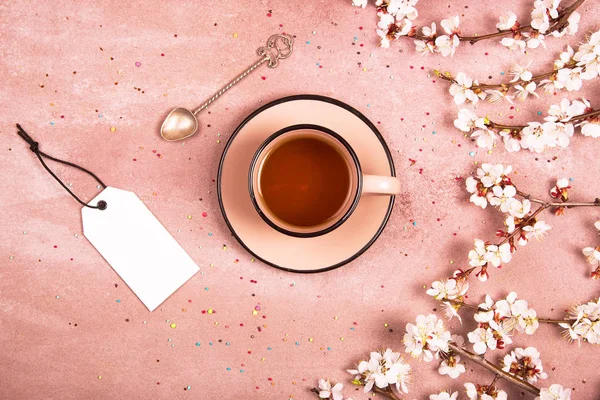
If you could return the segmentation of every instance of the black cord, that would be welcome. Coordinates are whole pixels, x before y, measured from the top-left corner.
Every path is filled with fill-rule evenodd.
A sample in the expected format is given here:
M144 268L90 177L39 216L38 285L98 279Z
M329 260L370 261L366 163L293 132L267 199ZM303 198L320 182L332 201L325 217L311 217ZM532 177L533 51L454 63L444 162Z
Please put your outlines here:
M43 166L52 177L74 198L82 205L89 208L104 210L107 208L107 203L103 200L99 201L96 206L90 206L78 198L49 168L44 161L42 157L73 167L89 174L104 188L107 186L92 172L82 167L67 161L61 160L53 157L39 150L39 143L32 139L30 135L18 124L16 124L18 135L30 145L30 150L35 153Z

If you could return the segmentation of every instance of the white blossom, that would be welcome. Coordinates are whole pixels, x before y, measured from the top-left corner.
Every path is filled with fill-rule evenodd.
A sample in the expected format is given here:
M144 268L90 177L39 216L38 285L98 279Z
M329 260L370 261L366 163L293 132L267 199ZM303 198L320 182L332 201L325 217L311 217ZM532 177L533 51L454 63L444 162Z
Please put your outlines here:
M368 0L353 0L352 3L353 6L357 6L360 7L365 8L368 3Z
M535 398L535 400L571 400L571 389L565 389L562 385L558 384L553 384L548 388L541 388L540 392L540 396Z
M343 398L341 391L343 389L343 385L340 383L335 384L333 388L329 380L319 379L319 398L324 399L342 400Z
M500 43L504 46L513 51L518 50L525 51L526 46L526 42L525 41L520 39L516 39L512 37L506 37L502 39Z
M564 323L559 324L561 327L566 328L565 336L567 336L571 341L576 340L580 342L582 340L587 341L592 344L600 344L600 298L585 304L573 306L568 314L568 320Z
M477 388L472 382L468 382L464 384L467 396L471 400L507 400L507 394L505 391L494 388L496 387L490 388L478 386ZM483 390L487 389L487 391Z
M474 91L471 88L475 82L477 86L477 82L470 78L466 74L459 72L456 77L454 83L450 86L449 91L457 105L463 104L466 100L476 103L478 100L478 98ZM436 40L436 46L437 44L437 38Z
M466 108L462 108L458 113L458 118L454 120L454 126L458 129L464 132L469 132L473 129L478 128L482 129L486 127L485 123L485 119L477 116L474 112Z
M497 341L495 337L491 328L478 328L473 331L468 333L469 342L473 344L473 349L476 354L484 354L488 348L492 350L496 349L497 345Z
M600 136L600 119L596 118L597 119L589 120L584 120L581 124L581 133L585 136L595 138L599 138Z
M459 363L460 361L460 355L451 355L450 359L446 359L442 361L439 368L438 367L438 372L442 375L448 375L450 378L455 379L467 370L464 365Z
M517 17L513 12L509 11L504 15L500 15L500 21L496 26L498 30L508 30L514 27L514 26L517 21Z
M468 254L469 264L474 267L481 266L487 264L486 255L487 252L484 240L474 239L474 249L470 250Z
M509 82L516 82L520 80L525 81L529 81L532 79L533 75L529 68L531 65L531 60L527 65L523 66L517 64L512 67L511 68L509 72L510 74L514 76L512 80Z
M405 352L409 353L415 358L423 356L424 361L429 362L432 360L434 355L438 356L439 351L447 352L449 348L448 345L451 339L451 334L446 329L442 320L438 320L436 314L431 314L427 316L421 315L417 316L416 324L408 323L406 326L406 332L403 338L405 348Z
M535 92L537 86L535 82L529 82L528 84L524 86L520 85L515 85L514 88L517 93L516 98L521 101L524 101L530 94L538 98L539 98L539 94Z
M546 121L556 122L558 121L563 122L567 122L573 117L584 113L586 108L586 100L581 101L577 100L570 102L568 98L563 98L558 105L554 104L550 106L548 113L550 115L545 118Z
M513 197L508 203L508 212L511 216L516 217L521 219L525 217L531 210L531 203L529 200L525 199L521 201Z
M556 74L556 79L554 83L555 87L560 89L565 88L569 91L577 91L581 89L582 85L581 72L582 74L583 70L580 66L575 68L563 68L558 70Z
M571 46L567 46L567 50L559 55L559 59L554 62L556 69L562 69L565 65L571 61L574 55L574 51L572 47Z
M528 347L526 348L517 348L506 355L503 360L503 371L507 372L520 377L533 385L539 379L547 379L547 374L543 370L542 362L540 358L540 353L535 347Z
M450 392L443 391L437 394L432 394L429 396L429 400L456 400L458 396L458 392L448 393Z
M529 225L522 228L525 236L529 241L532 237L537 240L542 240L545 235L547 231L551 229L551 226L547 224L543 221L538 221L532 226Z
M493 206L499 206L502 212L507 212L509 208L509 202L516 194L516 190L515 186L511 185L507 185L503 188L499 186L493 186L492 191L487 194L489 203Z
M512 256L509 243L505 243L499 246L495 245L490 245L486 246L486 250L485 259L487 262L495 267L499 267L503 263L507 263L511 260Z
M454 279L449 279L447 280L434 281L431 288L426 291L427 294L434 297L437 300L447 299L452 300L464 295L468 289L468 282L459 282Z

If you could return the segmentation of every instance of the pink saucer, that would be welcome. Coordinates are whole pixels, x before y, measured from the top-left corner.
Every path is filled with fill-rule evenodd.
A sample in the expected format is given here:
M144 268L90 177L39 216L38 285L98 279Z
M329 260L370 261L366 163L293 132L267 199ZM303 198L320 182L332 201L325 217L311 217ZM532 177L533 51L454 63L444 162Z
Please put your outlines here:
M395 170L389 149L375 126L362 114L348 105L332 98L316 95L297 95L276 100L256 110L239 125L227 143L220 162L218 174L218 198L225 221L238 241L257 258L270 265L287 271L307 273L327 271L341 266L355 259L367 250L380 235L389 219L393 206L394 196L362 196L356 209L347 221L332 232L313 238L298 238L281 233L269 226L259 215L254 207L249 193L248 176L250 165L256 150L271 134L287 126L299 124L314 124L329 128L343 137L355 151L365 174L395 176Z

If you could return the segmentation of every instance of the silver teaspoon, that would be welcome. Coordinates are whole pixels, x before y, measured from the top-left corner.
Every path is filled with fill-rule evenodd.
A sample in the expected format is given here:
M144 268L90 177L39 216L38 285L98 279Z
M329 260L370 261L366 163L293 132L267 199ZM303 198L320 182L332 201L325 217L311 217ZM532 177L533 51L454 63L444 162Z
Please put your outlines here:
M255 63L222 88L201 106L193 111L182 107L178 107L172 110L165 119L160 130L161 136L168 141L175 141L187 138L195 134L198 129L198 122L196 115L205 109L223 94L264 63L268 61L268 67L273 68L277 67L279 59L285 59L291 55L293 48L293 36L285 34L278 34L270 36L267 41L266 45L257 49L257 53L261 58Z

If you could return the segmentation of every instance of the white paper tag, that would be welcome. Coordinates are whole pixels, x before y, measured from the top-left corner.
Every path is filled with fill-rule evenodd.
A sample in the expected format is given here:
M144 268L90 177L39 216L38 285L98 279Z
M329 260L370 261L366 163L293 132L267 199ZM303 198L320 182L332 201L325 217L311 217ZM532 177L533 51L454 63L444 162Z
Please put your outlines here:
M136 195L135 193L111 187L107 187L88 204L95 205L102 199L107 203L107 208L103 210L82 207L83 232L85 236L145 305L151 311L157 307L197 272L199 268L189 256Z

